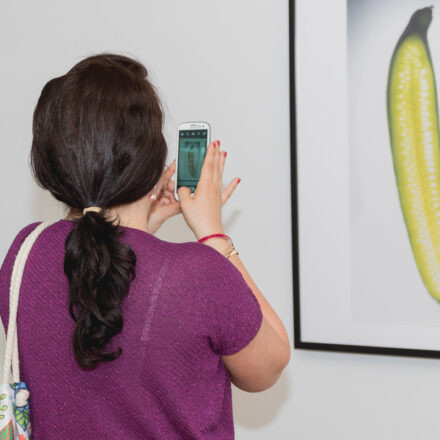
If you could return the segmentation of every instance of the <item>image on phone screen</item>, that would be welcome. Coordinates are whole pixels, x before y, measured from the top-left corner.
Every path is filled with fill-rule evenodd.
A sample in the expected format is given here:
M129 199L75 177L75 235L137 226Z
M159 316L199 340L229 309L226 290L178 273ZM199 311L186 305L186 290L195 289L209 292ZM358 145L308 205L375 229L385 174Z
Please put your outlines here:
M185 186L190 188L191 192L195 190L200 176L201 170L207 149L207 130L199 129L193 130L183 130L179 131L178 167L177 178L177 189L181 186Z

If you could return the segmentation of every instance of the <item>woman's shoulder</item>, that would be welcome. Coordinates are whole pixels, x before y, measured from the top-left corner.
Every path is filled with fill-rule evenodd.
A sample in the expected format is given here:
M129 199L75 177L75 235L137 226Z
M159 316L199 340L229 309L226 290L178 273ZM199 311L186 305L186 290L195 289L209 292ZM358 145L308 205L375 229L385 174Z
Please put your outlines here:
M208 264L214 262L217 258L222 256L219 252L210 246L196 241L188 241L190 242L173 243L184 254L189 257L193 258L199 262L203 262Z
M227 258L220 252L208 245L197 242L185 242L176 244L180 246L182 258L179 259L186 268L186 273L191 274L199 278L203 278L207 282L222 282L222 280L234 278L243 278L237 267Z
M19 227L18 232L16 232L15 236L12 242L11 247L12 248L20 247L21 245L29 234L42 222L40 221L36 221L38 222L33 222L24 226Z
M183 269L185 273L195 275L202 272L206 274L214 270L218 262L219 257L226 259L215 249L205 244L196 241L174 242L158 239L159 246L164 251L163 255L172 260L174 267Z
M22 244L26 238L41 222L33 222L24 226L20 226L14 237L4 258L0 271L3 272L7 269L11 267L15 258Z
M196 241L177 242L173 242L157 238L156 242L162 246L170 255L174 255L186 262L195 261L199 262L207 259L210 255L211 251L216 252L213 248L208 249L208 246L203 244Z

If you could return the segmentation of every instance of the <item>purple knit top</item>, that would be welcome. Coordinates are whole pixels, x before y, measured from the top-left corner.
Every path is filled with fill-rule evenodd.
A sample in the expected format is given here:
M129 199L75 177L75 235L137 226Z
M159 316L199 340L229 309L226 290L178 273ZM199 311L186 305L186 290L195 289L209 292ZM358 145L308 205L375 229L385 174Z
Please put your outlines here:
M122 346L122 353L116 360L99 364L95 370L87 371L79 366L73 357L72 336L74 322L69 314L68 282L63 269L65 239L74 226L73 221L62 219L43 230L31 250L26 264L20 291L17 320L20 366L20 378L29 388L30 417L33 440L84 439L220 439L234 439L230 376L219 355L235 353L247 345L256 335L262 322L262 313L259 303L238 269L226 258L213 248L198 242L173 243L160 239L149 233L125 226L122 240L131 246L137 257L136 276L122 305L124 323L122 332L114 337L106 348L112 351ZM24 239L40 222L33 222L19 231L8 251L0 271L0 316L7 331L9 307L9 288L14 259Z

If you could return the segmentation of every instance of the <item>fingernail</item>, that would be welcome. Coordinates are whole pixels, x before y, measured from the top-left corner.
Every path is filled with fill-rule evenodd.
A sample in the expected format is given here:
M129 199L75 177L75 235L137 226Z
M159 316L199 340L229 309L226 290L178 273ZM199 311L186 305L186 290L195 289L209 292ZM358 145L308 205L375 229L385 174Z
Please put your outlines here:
M237 183L237 184L240 183L241 179L242 178L238 178Z
M226 151L222 152L224 153L224 157L228 156L227 155L227 152Z
M217 140L217 145L220 146L220 142L221 141Z

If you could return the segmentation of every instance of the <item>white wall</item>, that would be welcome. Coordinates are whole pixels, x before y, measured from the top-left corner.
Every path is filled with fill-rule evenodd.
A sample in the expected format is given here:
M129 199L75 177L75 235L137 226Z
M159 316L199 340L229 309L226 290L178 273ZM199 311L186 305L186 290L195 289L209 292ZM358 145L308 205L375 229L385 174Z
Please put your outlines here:
M291 237L288 30L288 2L263 0L219 1L204 0L106 1L58 1L40 0L36 2L3 2L0 11L0 33L2 53L0 76L0 123L1 143L0 180L2 200L3 228L0 243L0 259L4 256L15 233L29 222L55 219L63 215L62 207L33 183L28 165L32 112L42 87L51 78L62 74L83 57L102 51L117 51L137 56L146 64L159 91L166 110L166 133L170 148L169 163L175 156L175 132L179 122L195 119L211 122L213 139L218 138L228 153L224 174L224 184L238 175L243 180L224 208L224 228L231 236L249 272L282 319L293 342ZM439 439L440 425L437 419L440 390L440 361L432 360L300 351L294 350L290 365L274 388L262 393L249 394L233 388L233 402L237 439L327 439L331 440L410 439ZM175 217L159 232L160 237L175 241L188 241L194 238L182 219Z

